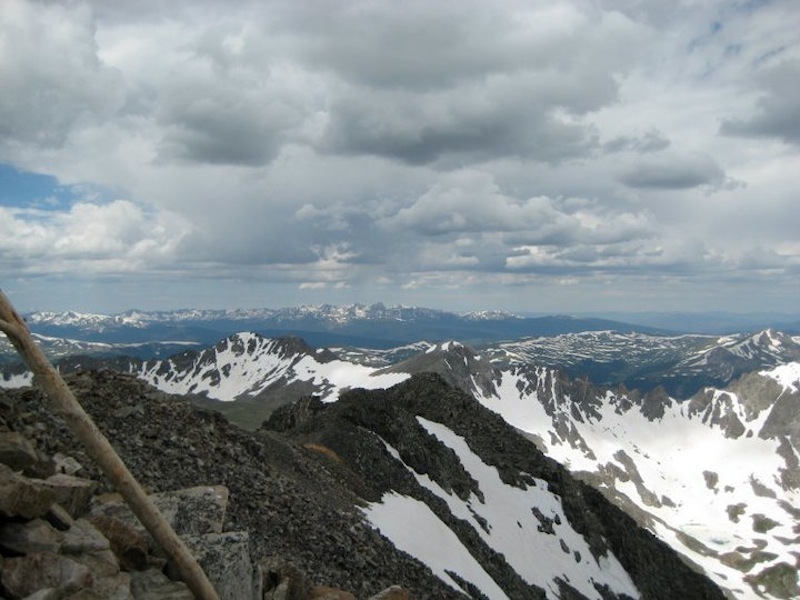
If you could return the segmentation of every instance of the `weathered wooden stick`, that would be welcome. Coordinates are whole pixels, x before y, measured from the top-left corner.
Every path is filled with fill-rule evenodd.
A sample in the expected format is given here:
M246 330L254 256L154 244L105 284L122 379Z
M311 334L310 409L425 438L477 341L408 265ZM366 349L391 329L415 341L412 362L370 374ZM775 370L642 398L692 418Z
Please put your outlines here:
M199 600L219 600L217 593L204 572L185 544L157 509L111 445L79 403L70 389L33 339L28 328L1 289L0 291L0 329L8 338L34 374L34 383L41 387L72 432L85 447L88 453L115 487L144 526L173 560L184 581Z

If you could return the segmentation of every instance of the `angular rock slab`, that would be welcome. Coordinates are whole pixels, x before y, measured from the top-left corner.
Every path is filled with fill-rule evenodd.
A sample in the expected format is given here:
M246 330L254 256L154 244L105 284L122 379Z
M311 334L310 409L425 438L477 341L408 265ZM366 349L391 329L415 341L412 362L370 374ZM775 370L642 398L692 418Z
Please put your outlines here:
M149 569L145 571L135 571L131 573L131 582L130 586L133 596L137 600L194 600L194 596L187 586L182 582L169 580L159 569Z
M191 488L154 494L149 497L178 535L201 535L209 533L221 533L228 504L229 490L224 486L200 486ZM100 515L112 517L133 525L144 532L144 528L119 496L109 495L94 504L91 510L92 515Z
M9 517L22 517L28 519L33 519L45 515L55 500L55 491L40 480L29 479L18 474L4 464L0 464L0 514Z
M29 554L25 556L5 559L3 563L2 582L4 587L12 598L25 598L41 590L52 588L76 591L83 589L91 588L93 584L92 574L89 568L70 558L49 552Z
M182 538L201 566L216 590L220 598L243 600L254 600L262 598L260 572L256 574L249 553L249 533L245 531L238 532L212 533L201 535L187 535Z
M81 478L61 473L58 473L45 479L43 483L51 488L59 505L63 507L73 518L77 518L85 514L88 509L90 500L98 484L91 480Z
M65 538L65 534L56 529L46 521L41 519L35 519L27 522L8 522L0 524L0 545L5 549L17 554L27 554L41 552L47 552L58 553Z

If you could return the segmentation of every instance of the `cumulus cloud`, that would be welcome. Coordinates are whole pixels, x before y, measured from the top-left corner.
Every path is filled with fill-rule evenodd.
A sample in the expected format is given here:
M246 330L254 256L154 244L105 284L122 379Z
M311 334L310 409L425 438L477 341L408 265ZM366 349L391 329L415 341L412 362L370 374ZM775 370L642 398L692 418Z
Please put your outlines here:
M501 156L519 157L552 162L585 156L596 142L596 134L591 127L564 119L555 110L557 103L545 101L538 95L535 78L526 83L518 79L483 82L468 85L464 88L421 94L411 94L401 91L368 91L356 89L333 103L327 124L320 141L321 150L335 153L376 155L420 165L446 159L474 162L492 159Z
M274 30L293 31L290 42L297 56L318 68L331 71L348 82L372 89L402 89L412 91L455 88L463 81L482 79L493 74L556 70L567 78L585 76L591 86L594 82L593 72L602 79L629 62L628 45L643 35L642 29L633 21L616 12L604 12L582 5L551 1L527 5L506 1L487 3L480 0L429 2L414 0L400 5L389 2L357 2L346 5L291 3L291 9L279 11ZM591 105L599 100L573 93L572 103ZM591 65L584 60L588 51L594 57Z
M518 198L503 192L490 173L471 170L464 170L442 176L440 180L412 203L381 221L382 227L410 229L425 236L472 233L501 233L504 243L515 245L526 243L567 245L580 240L602 244L652 235L655 227L651 216L643 212L634 213L602 206L595 201L576 198L553 198L545 196Z
M748 137L773 137L795 145L800 144L800 88L797 84L800 79L800 60L787 60L766 71L760 78L765 92L758 101L756 113L749 118L727 119L721 125L720 132L725 135Z
M178 244L187 232L187 224L177 216L161 212L150 211L127 200L117 200L106 204L77 202L67 210L43 210L0 207L0 255L4 263L14 263L25 273L70 272L123 272L145 267L157 267L174 261Z
M281 148L306 119L302 95L295 93L283 78L291 76L276 69L255 69L245 65L221 65L207 60L209 50L205 49L204 54L194 56L179 74L164 83L159 92L158 122L163 128L163 137L158 151L162 159L176 158L192 162L257 166L267 164L277 156Z
M561 3L526 10L478 3L469 10L445 3L431 10L429 3L402 6L402 16L393 19L394 10L381 7L381 12L360 11L354 24L335 16L325 23L326 31L305 51L348 83L332 101L319 145L324 151L347 154L372 154L420 165L448 159L454 162L490 160L499 157L516 157L553 162L585 156L596 143L596 130L579 117L617 100L616 73L629 63L624 47L643 33L635 24L618 14L585 12ZM400 44L387 43L398 36L407 38ZM590 63L584 60L589 52L596 58Z

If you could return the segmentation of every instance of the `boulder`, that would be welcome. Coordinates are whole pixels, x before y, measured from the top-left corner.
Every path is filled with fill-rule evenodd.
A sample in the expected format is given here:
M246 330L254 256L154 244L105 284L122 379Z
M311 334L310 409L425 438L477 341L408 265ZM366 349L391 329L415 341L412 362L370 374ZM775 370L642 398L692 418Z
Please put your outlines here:
M249 533L245 531L238 532L210 533L202 535L186 535L182 536L184 542L196 558L220 597L241 600L255 600L261 598L261 581L260 572L257 577L252 564L249 551ZM170 573L178 574L170 566Z
M97 486L97 483L91 480L80 478L62 473L58 473L47 478L44 483L53 490L56 500L74 519L86 513L93 493Z
M130 574L131 580L130 587L133 597L137 600L194 600L194 596L189 589L183 582L170 580L159 570L154 568L143 571L135 571Z
M61 600L63 595L60 591L54 588L49 588L45 589L42 589L24 599L26 600Z
M114 517L98 515L89 517L89 522L102 533L105 538L109 541L111 549L116 556L123 570L144 570L148 563L148 542L144 533L132 525Z
M178 535L200 535L208 533L221 533L228 504L228 489L223 486L199 486L190 488L153 494L149 497ZM145 530L118 494L108 494L96 499L90 511L93 516L109 516L134 526L144 532Z
M32 519L42 516L47 512L55 500L55 491L40 480L29 479L16 473L8 466L0 463L0 514L9 517L20 517Z
M43 552L58 553L66 535L53 527L47 521L40 519L35 519L31 521L21 522L10 521L0 525L0 546L16 554L25 554Z
M51 588L75 592L84 588L91 588L93 580L91 571L85 566L71 558L48 552L29 554L21 557L7 558L3 561L2 584L11 599L23 599L41 590Z
M411 600L411 596L408 590L405 589L398 585L394 585L386 589L371 597L369 600Z
M2 431L0 434L0 462L8 466L15 471L23 471L35 463L39 460L36 450L29 440L17 432L7 431Z
M200 486L180 490L153 494L151 498L157 507L179 535L201 535L209 533L221 533L228 504L229 494L228 489L224 486Z
M75 475L84 468L75 458L74 458L57 451L52 457L55 473L60 473L68 475Z
M258 565L261 576L261 583L264 600L306 600L308 592L308 586L302 573L295 565L276 556L262 558Z
M57 529L62 531L66 531L73 525L75 520L73 518L65 509L55 502L50 507L44 517L47 521Z
M110 550L110 544L108 539L91 523L85 519L79 519L74 522L72 527L63 534L63 542L62 551L66 554L98 553Z
M352 593L331 587L318 585L311 588L308 596L309 600L356 600L355 596Z

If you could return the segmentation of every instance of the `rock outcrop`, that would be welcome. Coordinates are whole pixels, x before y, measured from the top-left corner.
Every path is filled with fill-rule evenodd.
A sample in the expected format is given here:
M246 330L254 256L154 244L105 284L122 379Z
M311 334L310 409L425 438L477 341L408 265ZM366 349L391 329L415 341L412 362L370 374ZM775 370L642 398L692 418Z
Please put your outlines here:
M368 599L399 584L411 598L454 598L458 596L422 565L396 549L363 521L357 495L333 476L318 453L270 432L250 433L232 425L218 413L202 410L179 398L163 394L131 376L108 372L84 372L68 378L70 387L160 509L193 552L224 600L277 599L305 600L324 588L331 597ZM159 549L118 497L37 389L24 388L0 392L0 445L12 466L0 463L0 598L106 598L159 600L192 598Z

